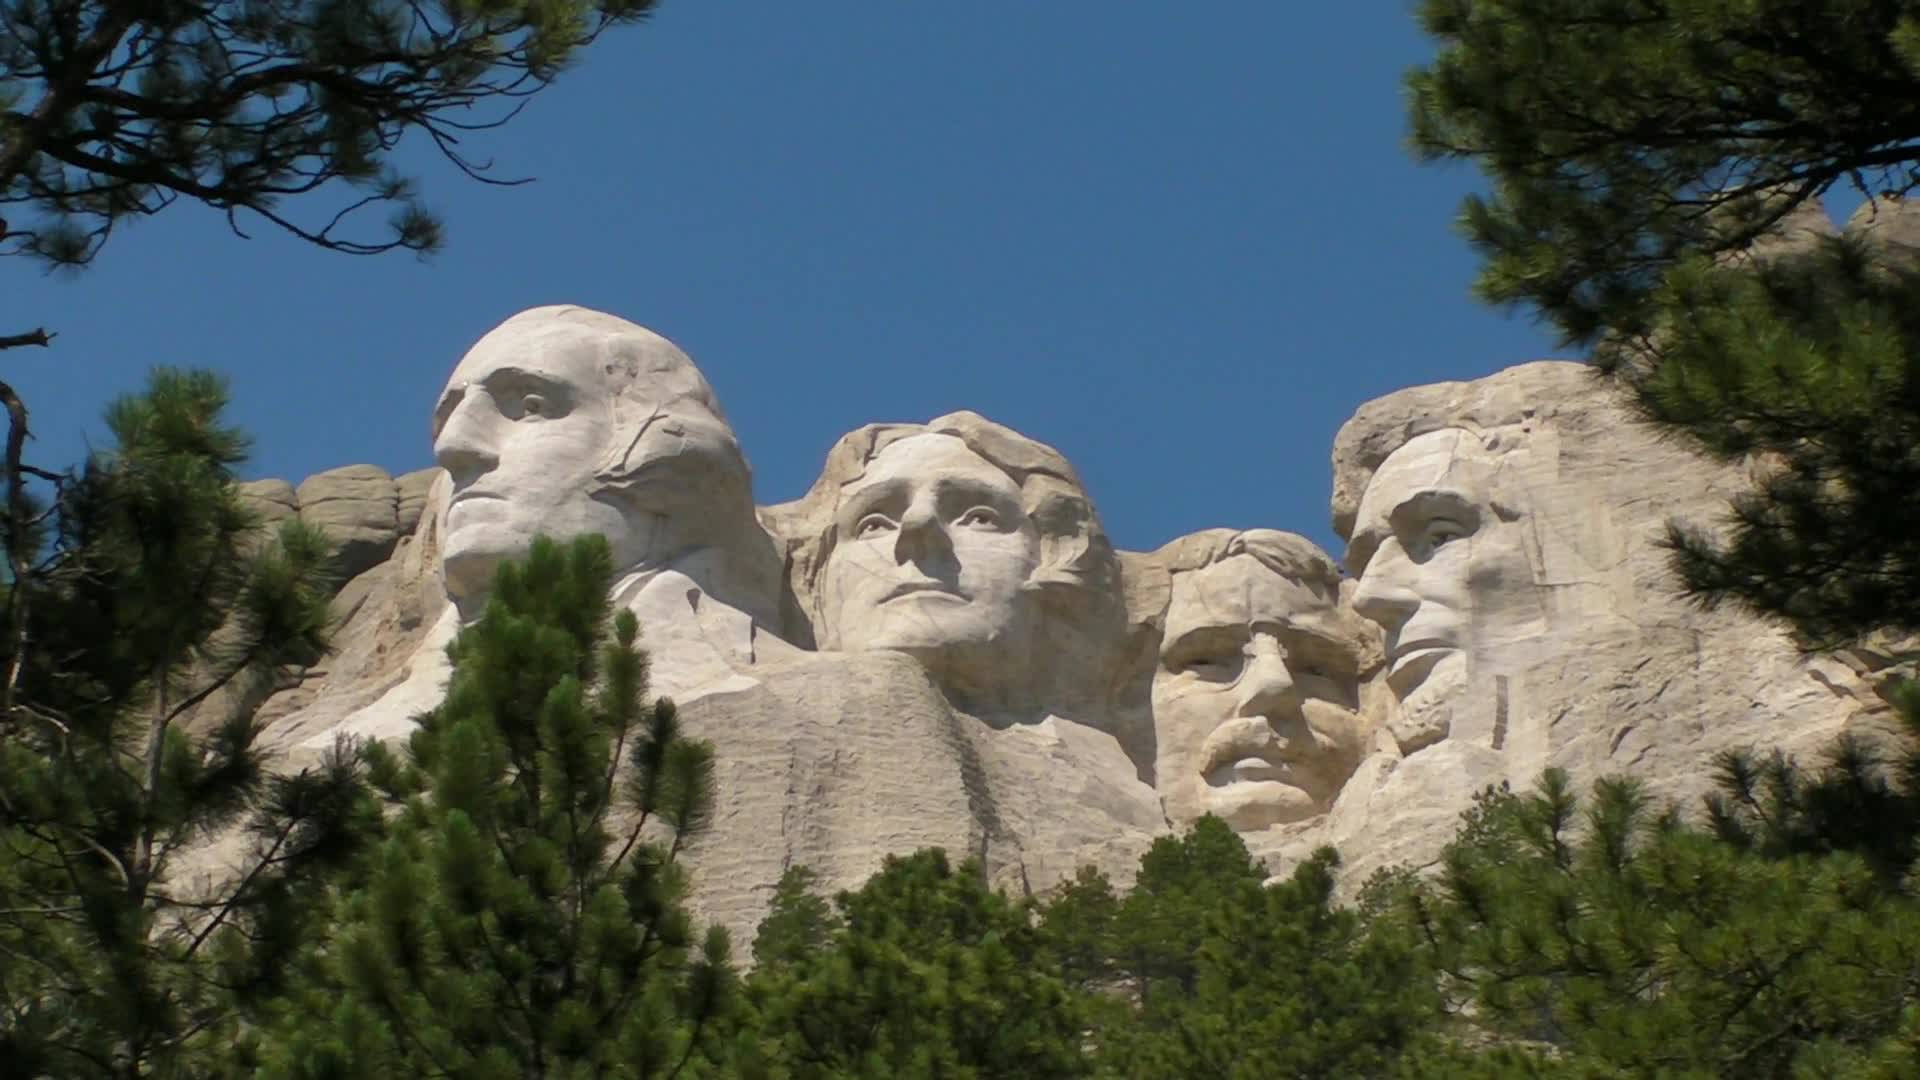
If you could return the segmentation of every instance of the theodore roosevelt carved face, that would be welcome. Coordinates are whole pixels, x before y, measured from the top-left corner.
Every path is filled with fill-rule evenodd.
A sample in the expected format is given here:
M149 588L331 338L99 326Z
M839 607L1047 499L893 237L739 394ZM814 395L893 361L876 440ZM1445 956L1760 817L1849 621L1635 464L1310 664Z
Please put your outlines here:
M499 560L523 554L535 534L566 538L593 531L610 539L619 571L630 570L702 542L717 542L753 515L747 466L707 384L684 353L663 338L617 317L575 307L544 307L517 314L480 339L457 365L434 411L434 451L453 481L443 548L448 591L458 601L483 595Z
M1211 812L1244 832L1324 814L1362 757L1366 733L1359 711L1359 639L1352 615L1338 608L1339 575L1331 560L1302 537L1268 530L1204 534L1178 542L1185 557L1174 566L1159 663L1152 682L1158 781L1169 817L1180 824Z

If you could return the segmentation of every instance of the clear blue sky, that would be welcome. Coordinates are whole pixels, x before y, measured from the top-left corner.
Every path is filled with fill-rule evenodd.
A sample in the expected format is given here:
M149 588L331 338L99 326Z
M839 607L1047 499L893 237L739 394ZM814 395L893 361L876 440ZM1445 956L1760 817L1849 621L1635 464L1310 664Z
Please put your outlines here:
M1475 258L1451 226L1460 196L1481 180L1470 169L1419 167L1403 151L1402 71L1428 54L1405 3L1152 5L1019 0L956 5L668 0L651 22L611 33L505 130L478 137L477 154L536 184L483 188L418 155L429 202L448 222L450 242L437 257L350 257L307 248L260 225L249 242L231 236L220 217L185 204L116 235L93 270L54 277L21 259L0 266L0 332L44 325L60 333L55 349L5 353L7 374L34 410L36 463L75 461L110 395L138 388L152 364L211 366L232 378L235 418L257 437L248 476L301 477L335 465L370 461L397 472L429 464L430 406L457 358L482 332L521 307L565 301L597 307L648 325L687 348L715 386L751 460L762 503L794 498L812 481L832 440L857 425L971 408L1059 447L1080 469L1117 544L1140 549L1210 526L1288 528L1327 542L1328 451L1336 428L1362 401L1405 385L1478 375L1555 352L1545 329L1481 306L1468 294Z

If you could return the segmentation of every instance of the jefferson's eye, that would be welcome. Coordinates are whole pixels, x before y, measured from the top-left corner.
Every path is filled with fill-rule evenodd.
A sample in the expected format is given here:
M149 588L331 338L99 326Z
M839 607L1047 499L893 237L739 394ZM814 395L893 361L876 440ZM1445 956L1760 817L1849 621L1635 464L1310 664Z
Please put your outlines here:
M522 414L528 416L539 416L544 414L546 409L546 401L540 394L528 394L522 400Z
M958 520L959 525L991 528L998 527L1001 518L993 509L983 506L968 509Z
M891 530L894 526L893 521L883 514L875 513L867 515L859 520L854 529L853 534L856 538L867 537L882 532Z

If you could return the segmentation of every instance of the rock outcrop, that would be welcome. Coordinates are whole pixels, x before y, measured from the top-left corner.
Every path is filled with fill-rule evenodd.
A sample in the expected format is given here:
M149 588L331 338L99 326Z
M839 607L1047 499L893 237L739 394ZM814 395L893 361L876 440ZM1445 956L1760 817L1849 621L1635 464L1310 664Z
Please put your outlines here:
M263 706L266 748L292 766L345 738L399 739L446 688L446 644L481 610L492 567L542 531L606 534L620 563L612 601L639 616L657 690L679 702L688 730L717 749L716 821L691 849L695 910L748 939L785 867L811 865L829 890L859 885L888 854L934 845L978 857L997 884L1039 892L1092 863L1124 884L1151 840L1208 812L1229 821L1278 874L1321 842L1340 846L1349 882L1383 865L1431 861L1478 789L1564 767L1580 782L1623 771L1684 805L1704 791L1713 753L1743 746L1811 754L1838 732L1879 730L1886 679L1915 666L1912 643L1882 642L1829 658L1804 656L1782 631L1731 610L1703 612L1678 600L1657 540L1672 517L1710 527L1750 471L1711 463L1636 426L1614 391L1577 364L1540 361L1473 381L1412 388L1363 405L1335 439L1332 511L1346 566L1295 533L1204 530L1151 552L1114 551L1072 466L1051 447L972 413L861 428L836 443L814 488L795 502L756 509L740 445L692 359L650 330L579 308L538 308L507 320L462 358L435 410L435 468L394 477L367 465L329 471L299 484L257 481L243 492L265 521L298 516L334 536L355 574L335 601L339 650Z

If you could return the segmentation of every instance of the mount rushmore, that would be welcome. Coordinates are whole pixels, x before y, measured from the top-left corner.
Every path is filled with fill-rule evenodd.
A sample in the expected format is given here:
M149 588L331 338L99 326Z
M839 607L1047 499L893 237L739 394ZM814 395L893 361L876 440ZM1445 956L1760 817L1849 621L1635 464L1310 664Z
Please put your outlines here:
M335 599L338 650L263 702L264 747L293 769L343 738L401 739L446 688L448 643L484 606L493 568L542 533L605 535L621 568L612 599L639 616L654 686L717 751L716 820L690 850L696 912L750 935L784 868L804 863L831 889L857 886L889 855L932 845L979 858L994 882L1016 892L1044 890L1091 863L1123 884L1151 840L1211 812L1228 822L1276 874L1324 842L1340 847L1349 884L1382 866L1430 862L1479 788L1563 766L1581 783L1609 773L1639 776L1656 796L1691 804L1706 787L1714 751L1748 746L1811 755L1842 730L1877 731L1889 715L1875 688L1892 655L1804 655L1782 631L1734 610L1699 610L1678 598L1657 542L1669 518L1709 525L1750 477L1637 427L1613 389L1574 362L1530 362L1475 381L1413 387L1362 405L1334 440L1332 519L1346 550L1331 554L1291 531L1207 529L1148 552L1116 551L1072 465L1050 446L971 412L858 428L835 443L814 486L794 502L755 507L748 465L712 389L691 358L662 336L614 316L576 307L536 307L505 320L463 354L431 410L435 467L395 479L367 465L243 489L265 520L301 515L334 535L351 578Z

